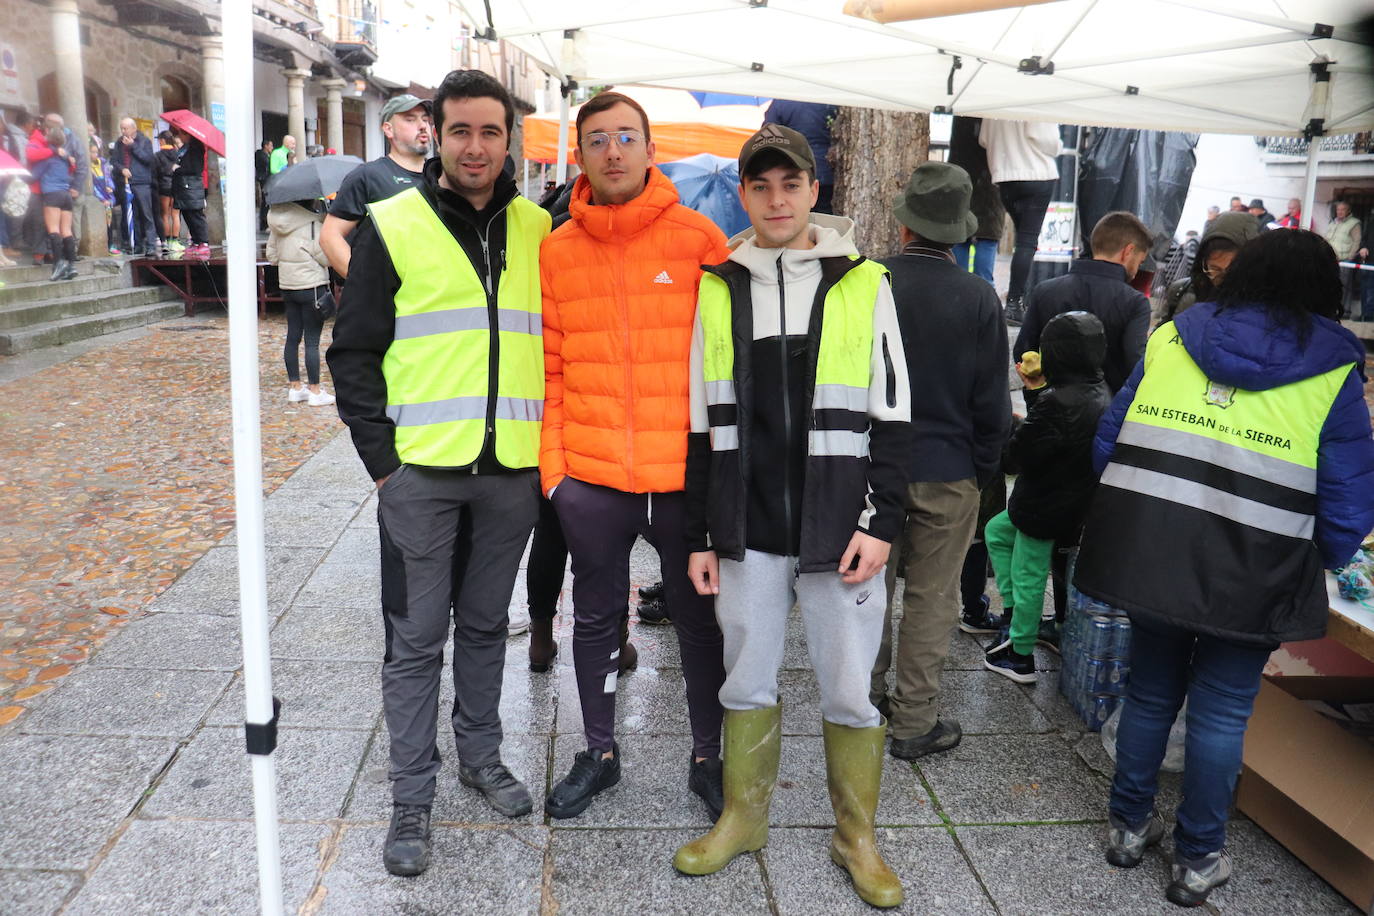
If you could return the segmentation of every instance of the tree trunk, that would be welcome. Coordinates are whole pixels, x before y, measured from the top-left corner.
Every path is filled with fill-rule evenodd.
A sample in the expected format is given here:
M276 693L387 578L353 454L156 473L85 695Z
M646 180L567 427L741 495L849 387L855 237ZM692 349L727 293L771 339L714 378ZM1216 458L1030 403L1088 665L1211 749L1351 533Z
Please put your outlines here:
M835 172L834 211L856 221L855 240L860 252L870 257L886 257L900 251L899 225L892 213L892 200L903 191L914 169L927 159L929 140L929 117L925 114L859 108L841 107L832 125L832 141L829 158Z

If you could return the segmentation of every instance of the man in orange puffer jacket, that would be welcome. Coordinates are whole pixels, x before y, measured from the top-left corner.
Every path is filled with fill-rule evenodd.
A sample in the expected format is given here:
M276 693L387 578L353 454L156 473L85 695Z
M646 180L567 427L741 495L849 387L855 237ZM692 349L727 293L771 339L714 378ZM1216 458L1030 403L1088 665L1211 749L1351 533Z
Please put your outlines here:
M674 184L654 166L648 118L639 104L619 93L603 92L582 105L577 116L577 162L583 171L572 191L570 220L546 238L541 250L546 391L540 462L542 484L559 517L572 558L575 668L588 747L547 797L546 811L555 818L575 817L620 777L620 751L613 737L620 621L628 605L630 552L637 536L642 535L659 551L666 597L680 645L693 743L688 785L717 816L723 803L719 754L722 711L717 695L724 679L721 638L711 598L698 595L688 580L684 484L689 416L689 355L701 265L724 262L729 253L723 233L707 218L680 204Z

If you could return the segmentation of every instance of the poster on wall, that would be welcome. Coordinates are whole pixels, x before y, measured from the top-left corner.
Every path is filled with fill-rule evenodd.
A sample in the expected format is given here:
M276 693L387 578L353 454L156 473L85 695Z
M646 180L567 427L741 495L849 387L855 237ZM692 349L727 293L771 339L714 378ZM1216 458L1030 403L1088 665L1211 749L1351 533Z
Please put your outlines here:
M17 65L17 58L12 45L0 43L0 99L12 102L23 102L19 85L19 75Z
M210 102L211 123L223 133L227 132L227 122L225 106L222 102ZM224 157L219 157L218 164L220 192L222 199L225 195L226 189L226 163Z

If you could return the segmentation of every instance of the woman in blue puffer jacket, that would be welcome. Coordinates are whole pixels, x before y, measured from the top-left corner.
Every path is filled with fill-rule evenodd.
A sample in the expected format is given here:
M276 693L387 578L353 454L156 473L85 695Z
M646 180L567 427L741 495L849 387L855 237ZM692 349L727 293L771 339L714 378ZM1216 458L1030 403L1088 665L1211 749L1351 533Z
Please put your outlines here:
M55 281L77 277L75 267L76 245L72 226L73 178L76 168L76 159L66 148L66 135L61 127L52 126L43 134L41 144L31 137L29 147L30 170L33 175L41 197L44 221L54 265L50 279ZM35 146L40 150L39 155L35 156Z
M1170 726L1187 698L1183 801L1177 812L1173 874L1166 896L1174 903L1195 907L1231 876L1231 861L1224 848L1228 814L1241 761L1244 736L1268 655L1281 643L1322 637L1329 611L1324 570L1343 566L1374 527L1374 443L1364 393L1365 346L1338 322L1342 291L1335 252L1322 238L1308 231L1284 229L1264 233L1241 247L1213 301L1200 303L1160 327L1098 428L1094 464L1102 474L1083 532L1074 582L1082 592L1128 611L1132 622L1130 678L1117 736L1117 765L1110 797L1107 860L1118 867L1136 866L1166 828L1153 803Z

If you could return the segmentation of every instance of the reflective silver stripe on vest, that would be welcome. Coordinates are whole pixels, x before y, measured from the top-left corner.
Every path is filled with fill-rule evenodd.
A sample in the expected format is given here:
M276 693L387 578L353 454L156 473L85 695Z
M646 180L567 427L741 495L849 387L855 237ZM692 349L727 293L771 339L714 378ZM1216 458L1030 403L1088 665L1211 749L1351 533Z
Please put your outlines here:
M444 333L488 329L488 310L485 306L426 312L396 317L394 340L408 339ZM542 335L542 318L540 314L514 309L497 309L499 329L503 331L536 335Z
M867 433L837 430L811 430L809 434L809 456L834 456L864 458L869 455L869 443Z
M1160 427L1134 421L1125 421L1116 441L1126 444L1198 459L1226 469L1306 493L1315 493L1317 477L1315 469L1224 442L1205 435Z
M846 410L858 413L866 413L868 405L868 389L840 384L819 384L815 386L812 405L813 409L835 409Z
M386 408L386 414L399 427L420 426L464 420L485 419L487 398L483 396L468 396L413 404L391 405ZM496 419L526 421L542 420L544 405L543 400L499 397L496 402Z
M722 451L739 450L738 428L736 425L711 427L710 433L711 447L713 451Z
M1241 497L1207 485L1154 471L1113 463L1108 465L1101 478L1101 484L1155 497L1207 512L1253 528L1295 538L1311 539L1315 520L1313 515L1293 512Z
M707 404L714 405L737 404L734 384L732 380L721 380L719 381L707 381L705 384Z
M542 314L515 309L498 309L498 320L500 330L505 332L520 333L542 336Z
M495 419L537 422L542 420L545 402L541 399L525 399L506 397L498 397L496 401Z

